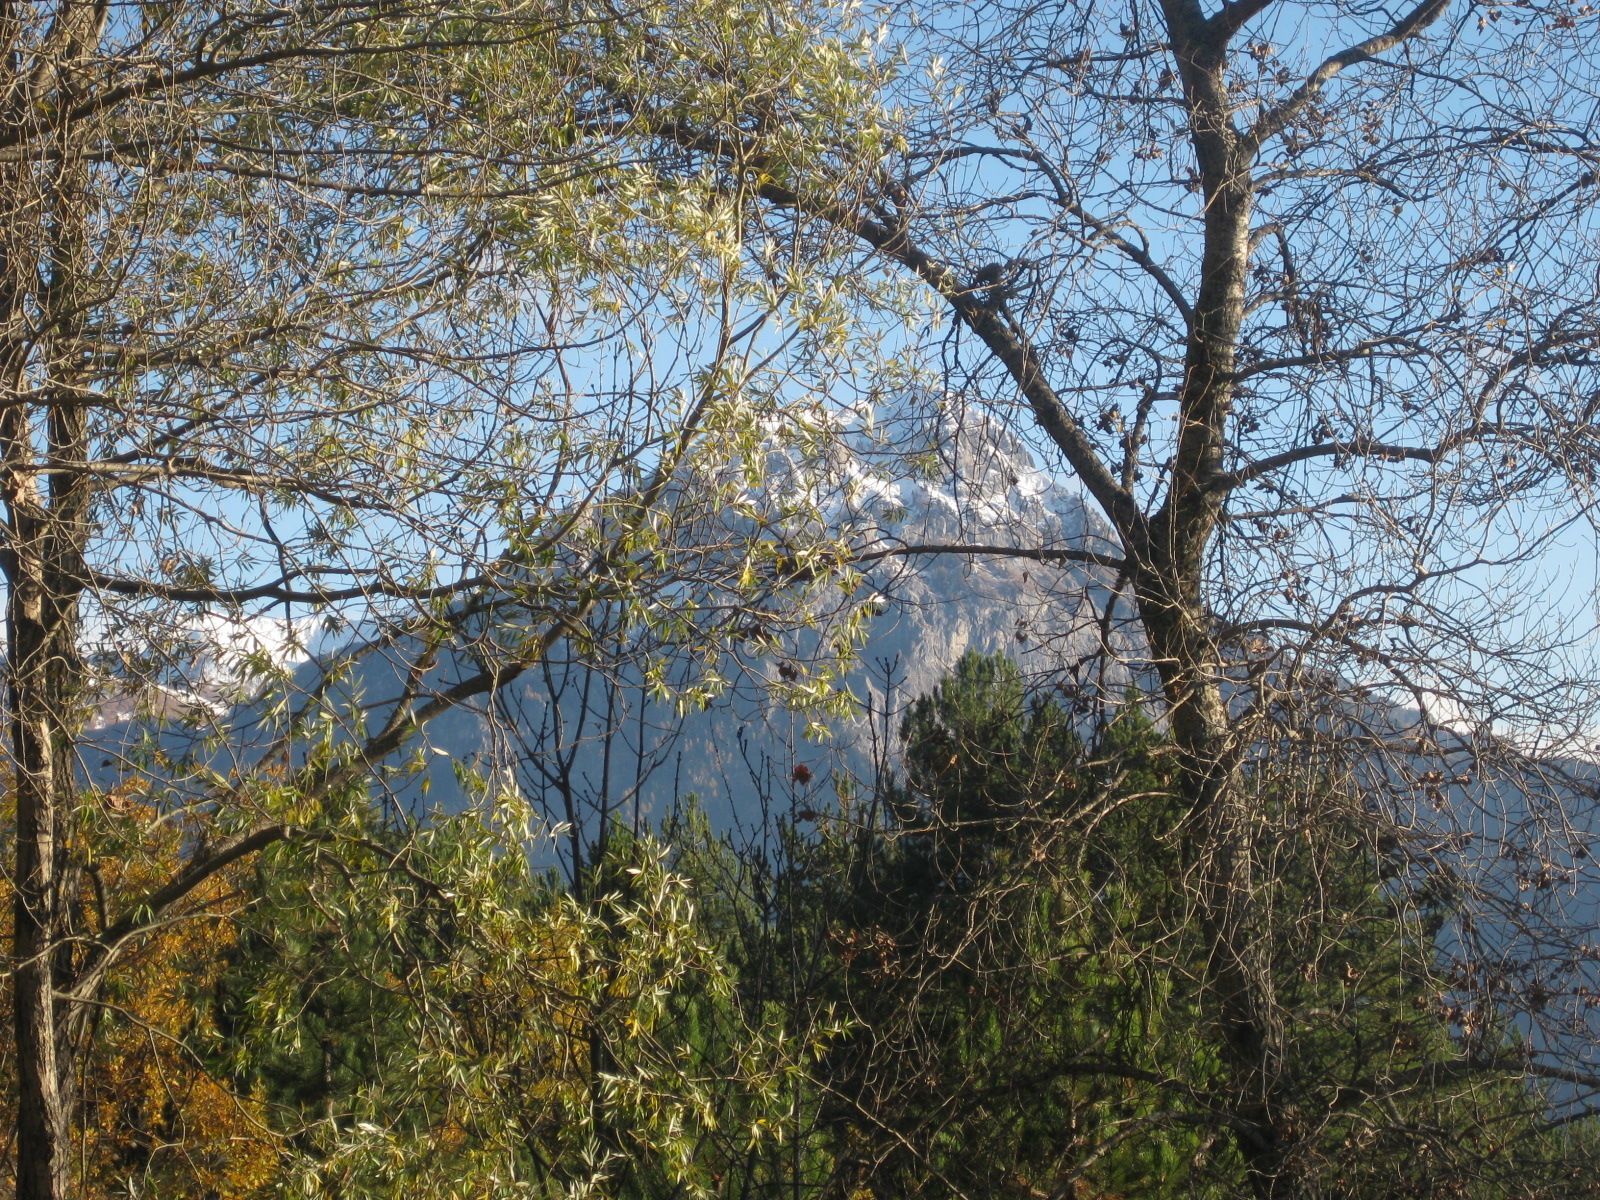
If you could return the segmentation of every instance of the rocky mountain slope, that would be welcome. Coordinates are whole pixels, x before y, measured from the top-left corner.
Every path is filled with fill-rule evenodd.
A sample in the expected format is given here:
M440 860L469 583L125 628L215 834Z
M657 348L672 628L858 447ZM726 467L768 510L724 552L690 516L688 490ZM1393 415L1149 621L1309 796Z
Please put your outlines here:
M1008 432L951 418L940 425L922 455L907 455L902 431L889 422L847 430L827 465L821 508L828 522L871 558L855 598L873 611L853 665L836 686L849 692L849 714L820 725L776 700L769 685L807 669L828 636L828 614L819 614L819 628L766 645L734 648L717 669L729 686L709 707L681 713L674 701L651 699L638 663L622 652L596 667L592 653L579 660L565 642L487 703L464 705L431 721L412 765L389 780L393 802L410 811L462 802L464 779L513 780L553 821L591 828L602 819L649 825L692 795L721 827L758 827L773 808L822 809L894 757L901 708L936 685L967 649L1010 654L1043 685L1078 685L1090 693L1120 696L1128 677L1116 658L1099 653L1112 579L1095 568L1040 559L1039 552L1063 548L1107 550L1110 542L1073 489L1049 477ZM106 770L153 730L174 755L211 740L219 749L198 752L249 757L267 740L267 700L252 694L264 661L286 665L291 696L314 687L342 642L319 633L315 622L204 620L194 630L197 652L174 678L136 692L112 691L100 706L96 724ZM337 686L343 704L367 709L369 725L396 693L406 670L404 657L372 654ZM799 471L816 488L815 467L778 463L771 472L775 486L793 486ZM446 657L434 667L429 685L444 688L472 666ZM990 547L990 553L959 553L960 546Z

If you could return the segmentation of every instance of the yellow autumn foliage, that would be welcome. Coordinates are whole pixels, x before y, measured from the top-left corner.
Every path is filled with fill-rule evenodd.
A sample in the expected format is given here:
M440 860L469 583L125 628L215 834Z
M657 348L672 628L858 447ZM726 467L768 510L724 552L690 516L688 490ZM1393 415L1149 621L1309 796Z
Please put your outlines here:
M88 1050L78 1058L76 1142L77 1194L88 1200L150 1196L210 1196L220 1200L244 1200L261 1195L277 1175L279 1148L259 1097L239 1093L204 1062L205 1049L218 1033L204 1000L213 992L237 938L233 921L243 904L226 873L210 880L152 933L118 957L97 1000ZM92 931L114 915L101 912L101 897L140 895L172 877L192 830L158 820L155 808L135 796L121 795L93 805L86 819L103 823L119 853L82 865L75 918ZM0 936L10 943L12 908L9 879L0 874ZM15 1129L15 1088L7 1084L0 1102L0 1130ZM0 1190L13 1187L13 1162L0 1162ZM0 985L0 1006L9 1025L11 1002L8 986Z

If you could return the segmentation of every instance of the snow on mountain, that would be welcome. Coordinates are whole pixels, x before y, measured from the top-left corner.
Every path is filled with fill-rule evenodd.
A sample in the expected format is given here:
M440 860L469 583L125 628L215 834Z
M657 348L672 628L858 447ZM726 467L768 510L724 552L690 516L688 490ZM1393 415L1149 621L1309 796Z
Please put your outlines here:
M507 718L500 748L484 726L476 750L488 757L517 743L528 752L515 765L517 781L557 820L581 822L603 814L647 822L692 793L718 825L759 828L775 805L798 811L830 808L837 792L871 777L877 764L894 758L901 709L933 688L967 650L1008 653L1042 681L1081 677L1099 661L1099 621L1112 581L1084 567L992 554L900 553L919 546L981 545L1034 551L1066 548L1109 550L1110 542L1075 492L1048 476L1014 437L994 427L942 422L926 454L907 456L908 432L888 422L856 429L832 464L823 509L830 524L866 554L885 554L866 571L875 609L854 666L842 681L854 699L854 717L833 721L828 739L808 737L808 720L774 701L764 685L805 662L826 632L798 639L779 654L732 652L729 692L705 711L679 715L670 704L650 703L624 663L597 680L584 664L553 659L545 671L518 681L501 700ZM436 729L431 740L455 755L465 721L457 719L448 735ZM1119 695L1128 678L1116 672L1099 681Z
M194 615L178 630L167 630L166 656L159 671L112 670L107 675L101 699L96 703L87 727L94 732L141 719L167 722L223 717L235 707L260 695L265 679L293 671L311 660L317 648L326 649L327 637L320 618L288 618L278 615L244 615L213 611ZM90 660L112 658L91 636L89 650Z
M826 463L769 463L770 488L810 487L827 524L872 559L856 602L872 605L864 645L842 685L852 694L854 716L832 722L832 738L818 741L815 724L774 700L768 685L808 666L833 632L824 613L819 627L772 647L736 645L717 671L731 682L725 693L705 710L681 713L672 701L651 700L638 666L624 654L607 663L562 644L488 703L461 707L435 718L425 730L419 772L396 774L394 799L407 808L460 802L463 767L482 777L514 780L553 820L591 829L603 818L648 824L693 794L720 825L759 825L775 803L798 809L831 807L836 790L894 755L901 707L932 688L968 649L1009 653L1040 679L1074 679L1120 694L1127 678L1115 672L1089 679L1090 664L1099 662L1099 622L1111 582L1087 567L999 554L907 553L917 547L975 545L1028 551L1111 548L1076 492L1041 470L1020 442L1001 428L948 417L915 443L913 421L862 417L845 428ZM133 737L149 720L168 721L167 739L181 737L184 721L212 730L224 720L236 753L268 737L250 693L279 665L308 687L332 646L314 625L209 618L195 627L186 671L134 695L115 695L102 704L97 723L105 740ZM376 714L396 692L405 666L374 654L337 691ZM445 658L429 678L440 688L474 668Z
M490 710L463 708L437 718L426 733L430 801L450 796L457 764L473 763L486 773L509 775L553 820L590 828L605 818L647 825L692 794L719 827L761 828L775 805L796 811L831 808L838 790L870 777L877 763L893 758L902 707L933 688L967 649L1010 654L1041 680L1083 676L1100 656L1098 622L1112 581L1084 567L988 554L901 554L912 546L973 544L1024 549L1108 549L1110 544L1075 492L1052 479L1002 430L943 429L937 447L907 472L903 431L880 425L856 430L830 464L822 509L833 528L866 553L885 553L867 570L866 596L874 608L855 665L841 682L854 698L854 716L831 722L831 737L820 741L809 719L775 701L767 685L809 664L831 632L828 625L794 638L779 653L757 647L733 647L719 671L731 685L707 710L680 713L673 703L650 700L635 662L578 660L564 644L554 648L546 662L505 688ZM1113 673L1098 681L1119 695L1127 677ZM786 486L780 463L772 486Z

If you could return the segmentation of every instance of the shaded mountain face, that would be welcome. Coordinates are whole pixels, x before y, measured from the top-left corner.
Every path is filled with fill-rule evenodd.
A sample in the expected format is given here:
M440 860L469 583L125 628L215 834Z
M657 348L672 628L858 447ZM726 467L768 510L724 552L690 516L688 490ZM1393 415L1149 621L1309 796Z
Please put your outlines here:
M823 650L834 633L831 616L779 645L752 643L730 652L719 669L731 686L708 707L679 712L673 703L649 700L635 663L621 654L601 672L558 649L539 672L519 681L499 697L497 721L460 713L429 739L454 753L468 742L489 761L512 760L519 785L555 820L579 824L619 814L630 825L650 822L693 795L715 826L756 830L775 812L822 811L855 794L897 756L902 709L931 690L968 650L1012 655L1039 686L1080 686L1086 694L1121 696L1129 677L1122 664L1101 654L1101 621L1113 581L1087 568L992 555L917 553L883 559L868 569L856 599L870 610L853 663L833 687L849 695L848 714L821 721L776 699L770 685L803 676L828 657ZM975 526L937 479L901 480L855 499L843 517L854 530L871 529L863 544L878 550L970 544L1038 549L1082 544L1096 535L1078 497L1043 478L1019 451L996 461L995 478L1014 481L991 493L990 520Z
M605 608L592 614L582 654L565 641L490 699L446 711L428 724L417 745L379 769L391 803L409 812L460 805L471 790L513 783L555 824L570 826L561 854L582 861L588 842L607 821L648 826L693 797L719 828L755 830L776 812L820 811L855 793L896 755L901 709L933 688L967 650L1008 653L1041 686L1060 686L1077 696L1120 697L1129 680L1115 636L1108 657L1103 622L1115 580L1093 568L1049 560L1052 549L1109 550L1110 541L1074 491L1042 472L1022 444L1002 429L951 415L913 446L911 428L931 428L923 419L861 421L843 430L823 461L767 463L768 489L807 488L834 534L866 557L858 585L814 607L809 628L748 632L711 666L727 685L705 706L654 694L646 664L657 663L672 691L703 678L707 664L688 647L644 643ZM137 694L114 690L99 707L93 776L109 778L153 743L166 755L245 765L273 748L282 715L318 688L345 646L313 624L209 619L197 625L189 668ZM340 722L376 727L407 681L414 646L365 653L328 691L322 708ZM828 679L837 712L802 711L776 696L784 684L828 670L852 612L863 617L849 667ZM423 685L440 693L483 667L481 646L441 655ZM265 692L254 682L275 662L283 677Z

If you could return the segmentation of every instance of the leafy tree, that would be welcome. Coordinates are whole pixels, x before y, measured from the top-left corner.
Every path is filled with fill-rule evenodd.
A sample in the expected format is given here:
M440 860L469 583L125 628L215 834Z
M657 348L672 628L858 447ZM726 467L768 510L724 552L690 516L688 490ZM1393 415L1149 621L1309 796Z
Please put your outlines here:
M714 831L695 802L670 815L661 830L674 870L682 875L695 901L705 935L725 959L733 987L726 997L688 989L674 997L674 1019L682 1024L686 1040L709 1063L739 1055L749 1027L780 1032L792 1050L788 1068L758 1110L747 1094L725 1087L719 1105L720 1119L695 1152L713 1168L725 1197L824 1194L836 1174L834 1148L826 1127L825 1058L850 1032L852 1023L830 983L837 968L836 949L824 938L796 937L795 907L803 904L819 846L792 825L778 823L762 830L758 844L742 844L728 831Z
M1133 705L1091 748L1055 699L1029 696L1011 662L971 654L905 720L905 778L886 782L873 809L850 805L813 835L788 827L760 852L738 851L690 805L667 824L668 850L616 829L602 858L574 888L527 868L519 804L506 799L498 836L473 819L440 819L414 838L370 837L361 855L347 844L310 867L281 845L262 860L236 956L248 1008L223 1006L233 1063L297 1153L302 1186L357 1196L440 1189L469 1176L495 1194L953 1196L1063 1194L1236 1196L1248 1183L1248 1162L1231 1143L1228 1076L1202 990L1205 942L1189 918L1191 865L1144 821L1151 800L1176 805L1171 744ZM1273 960L1296 965L1277 980L1295 1072L1285 1087L1297 1119L1285 1157L1303 1195L1578 1196L1589 1186L1596 1152L1587 1126L1551 1126L1544 1098L1524 1087L1517 1038L1504 1027L1470 1030L1438 966L1439 882L1411 874L1403 859L1372 841L1331 784L1283 765L1257 794L1294 833L1277 847Z
M837 960L835 986L859 1029L826 1060L827 1109L838 1140L839 1195L1051 1195L1080 1177L1101 1188L1153 1195L1174 1184L1203 1143L1193 1124L1168 1119L1192 1082L1174 1065L1205 1056L1192 1034L1192 993L1154 970L1147 949L1158 916L1172 909L1173 853L1119 816L1137 793L1167 787L1148 726L1117 725L1104 755L1089 753L1061 705L1029 697L1012 661L969 652L934 693L913 703L904 723L905 780L887 782L880 799L885 824L835 833L832 861L811 880L802 919L822 925Z
M1229 1077L1204 989L1206 942L1192 918L1194 865L1149 811L1181 805L1172 745L1133 707L1088 748L1053 699L1027 700L1018 671L1009 661L969 654L933 694L913 704L905 724L905 778L885 790L886 824L839 831L804 883L788 936L828 942L835 964L807 985L836 998L857 1026L824 1060L825 1114L834 1131L838 1195L1112 1194L1233 1196L1250 1186L1250 1158L1234 1146ZM1285 1168L1302 1195L1578 1195L1593 1168L1593 1145L1546 1131L1545 1098L1524 1086L1517 1043L1504 1026L1463 1037L1437 966L1442 909L1393 851L1379 848L1330 782L1285 764L1253 778L1257 799L1290 834L1274 846L1270 927L1287 1051Z
M1251 780L1286 745L1318 749L1317 772L1360 775L1378 800L1368 818L1403 839L1412 855L1458 875L1478 933L1461 926L1462 975L1541 1030L1527 1070L1571 1079L1592 1026L1593 971L1551 885L1515 892L1505 862L1524 862L1523 878L1600 885L1582 842L1591 788L1554 756L1588 748L1600 694L1581 604L1553 615L1574 543L1592 543L1597 363L1594 115L1600 92L1593 12L1560 3L1493 4L1144 0L1122 6L909 0L889 32L907 65L886 89L903 119L867 193L841 204L828 176L773 173L761 193L776 209L811 213L860 238L887 271L918 284L951 326L927 336L930 455L965 411L1012 426L1080 485L1099 520L1051 546L1024 530L938 545L889 545L873 553L1008 554L1095 569L1083 596L1102 614L1106 658L1128 653L1149 670L1172 743L1196 925L1210 941L1204 987L1234 1086L1232 1135L1260 1197L1288 1191L1290 1059L1264 900L1276 890L1268 848L1283 842ZM760 160L760 138L740 140L741 161Z
M217 1015L222 1041L216 1056L262 1100L274 1129L309 1152L319 1123L326 1129L352 1124L355 1099L382 1080L408 1053L402 955L394 936L349 912L346 879L351 871L378 869L385 856L406 856L405 837L377 828L370 830L366 847L324 848L312 855L283 844L265 850L242 875L236 940L219 952Z
M112 969L74 1055L78 1101L74 1132L80 1169L78 1194L88 1198L179 1194L208 1195L230 1200L266 1195L282 1160L281 1141L269 1124L267 1100L234 1077L218 1052L223 1038L213 994L234 944L235 921L244 905L237 872L216 875L168 912L160 927ZM100 858L87 865L76 905L86 910L89 927L105 919L104 898L119 891L149 889L177 868L186 832L180 824L162 821L158 809L141 796L126 794L114 797L108 810L96 818ZM14 1128L17 1120L14 1058L6 1057L0 1122ZM0 1007L11 1017L11 992L0 989ZM0 898L11 901L9 881L0 886ZM9 934L9 902L0 927Z
M801 1030L745 974L737 953L747 945L725 922L746 900L716 872L735 863L701 820L685 816L672 848L618 830L580 888L531 870L511 827L488 839L480 822L440 817L416 840L374 836L370 852L393 857L415 892L376 885L377 862L342 853L311 865L282 846L269 851L248 890L251 901L223 990L224 1057L260 1098L266 1115L297 1160L291 1178L314 1194L390 1195L417 1188L429 1194L463 1178L498 1195L760 1195L795 1178L791 1130L812 1089L808 1068L838 1029L817 1021Z
M583 652L585 616L611 605L649 646L677 644L702 665L751 617L781 629L807 593L825 609L832 552L801 495L762 491L769 449L806 459L827 441L827 398L854 362L826 236L754 210L750 173L662 136L666 112L704 128L766 126L797 168L873 155L879 138L848 20L804 7L655 2L626 9L555 3L134 4L44 0L0 5L0 391L0 566L6 577L6 712L17 799L11 973L17 1069L16 1192L30 1200L72 1195L75 1058L113 968L209 881L275 842L319 843L363 828L352 815L396 778L396 757L438 713L488 696L570 635ZM169 686L192 686L201 660L227 657L205 633L220 624L257 629L270 618L291 632L320 621L351 643L316 679L285 675L258 649L236 656L244 684L185 707L202 738L182 755L167 736L109 753L91 718L105 693L159 708ZM100 851L80 790L90 769L106 794L140 779L163 817L195 831L165 878L107 898L104 922L84 922L74 898ZM241 729L214 712L267 680L279 696L264 729ZM666 680L648 657L641 667L661 691L714 692L713 671ZM387 663L367 696L345 684L359 659Z
M725 1125L738 1153L754 1150L780 1128L781 1097L803 1053L779 1030L738 1018L728 966L705 931L687 880L668 868L662 848L619 838L584 900L528 866L516 805L507 801L507 825L492 835L479 820L439 818L400 850L406 885L356 860L317 882L309 928L345 930L316 982L335 993L355 980L359 994L383 996L372 976L386 976L392 997L380 1011L305 1002L295 933L280 941L292 954L254 964L266 977L232 1036L292 1103L280 1115L298 1126L295 1183L306 1195L442 1195L465 1179L478 1194L516 1196L717 1194L720 1159L704 1153ZM365 1046L371 1056L355 1071L325 1073L326 1088L309 1104L282 1084L306 1078L291 1051L319 1032L335 1047ZM702 1037L698 1013L718 1005L721 1042ZM359 927L379 932L369 950L352 932Z

